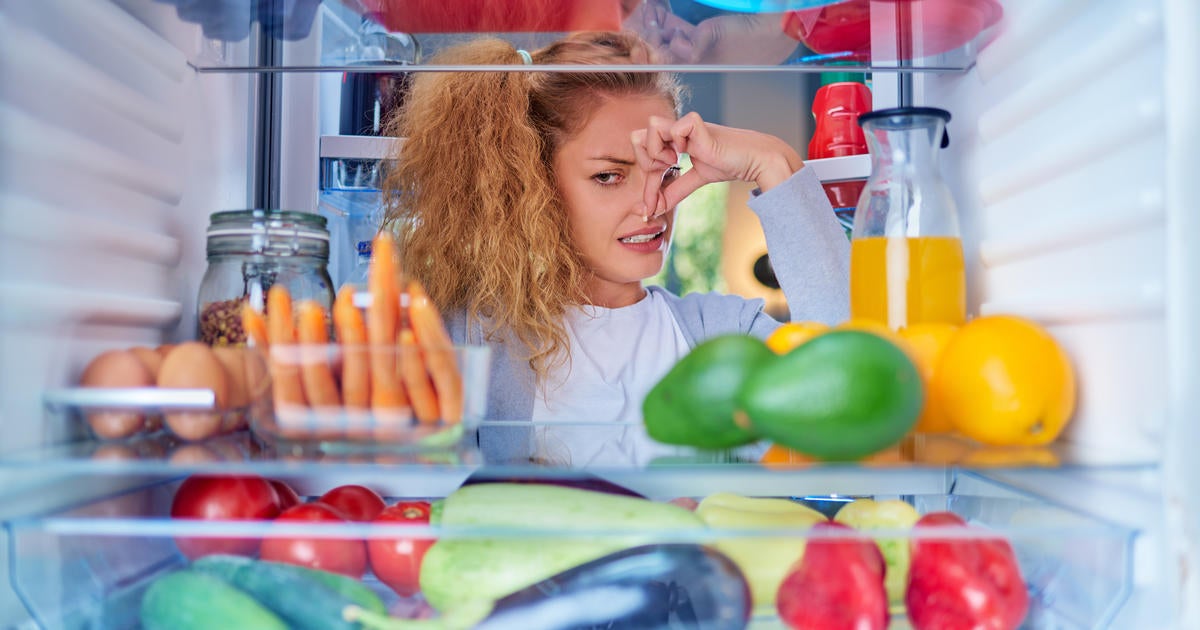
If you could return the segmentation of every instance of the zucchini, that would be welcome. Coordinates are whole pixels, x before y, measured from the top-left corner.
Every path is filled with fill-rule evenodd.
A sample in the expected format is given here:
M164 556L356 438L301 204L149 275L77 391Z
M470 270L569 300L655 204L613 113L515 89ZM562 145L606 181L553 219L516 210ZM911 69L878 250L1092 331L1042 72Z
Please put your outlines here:
M193 568L210 573L215 577L228 579L229 583L248 594L280 617L292 627L304 630L354 630L358 625L344 620L343 613L348 606L360 606L356 600L341 593L293 566L281 563L252 561L243 562L227 556L209 556L193 562Z
M451 530L457 527L530 529L527 537L495 539L472 537L455 537L440 539L426 553L421 564L420 586L429 604L444 613L465 603L484 604L566 570L620 550L655 541L662 533L705 527L698 516L678 506L632 497L549 485L492 483L462 487L444 499L439 526ZM571 531L601 531L624 535L593 537L569 537ZM568 537L553 539L553 532L566 532Z
M287 630L288 624L249 595L216 576L205 572L182 570L160 577L147 590L141 602L141 623L148 630L182 630L218 628L253 628L265 630Z
M254 563L277 567L284 571L291 571L314 580L350 600L355 604L366 610L382 614L386 612L386 607L378 594L360 581L347 576L326 571L271 561L257 561L241 556L217 554L200 558L192 563L192 568L211 573L231 583L235 582L235 572Z

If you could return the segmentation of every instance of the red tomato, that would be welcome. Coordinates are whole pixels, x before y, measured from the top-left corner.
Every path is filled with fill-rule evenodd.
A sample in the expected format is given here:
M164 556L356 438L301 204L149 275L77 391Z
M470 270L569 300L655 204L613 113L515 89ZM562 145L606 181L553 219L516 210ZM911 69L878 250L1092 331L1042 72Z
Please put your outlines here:
M376 518L386 507L384 500L375 492L365 487L358 485L344 485L334 488L323 495L316 501L331 506L343 514L348 520L368 522Z
M363 575L367 562L365 546L361 540L317 537L309 538L293 538L272 536L263 539L261 549L261 559L286 563L343 574L357 579ZM319 502L296 505L278 516L275 521L343 523L348 522L335 510Z
M253 476L208 476L196 475L186 479L176 492L172 502L171 518L209 520L268 520L279 514L278 496L267 480ZM175 538L176 543L182 553L190 559L217 553L252 555L259 549L259 541L255 539L227 538Z
M386 538L372 538L367 541L368 551L371 567L376 576L400 595L409 596L419 592L419 575L421 563L426 551L436 541L429 539L404 537L394 539ZM399 524L428 525L430 517L430 504L422 501L399 502L380 513L373 522L383 524Z
M280 512L284 511L303 502L298 495L290 486L283 482L276 480L270 480L270 483L278 495Z

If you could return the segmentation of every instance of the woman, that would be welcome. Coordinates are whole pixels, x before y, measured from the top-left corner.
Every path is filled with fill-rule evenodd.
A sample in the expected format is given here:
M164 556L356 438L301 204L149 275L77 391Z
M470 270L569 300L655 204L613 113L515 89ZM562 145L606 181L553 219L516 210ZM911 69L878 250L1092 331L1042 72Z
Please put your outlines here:
M643 72L494 72L420 73L390 132L407 138L386 187L392 193L388 216L400 235L403 268L424 283L458 343L488 343L494 348L487 421L627 423L639 430L598 432L575 429L552 432L557 449L544 445L546 434L517 425L482 429L479 442L490 462L526 458L531 451L578 465L645 459L656 450L640 428L641 402L647 392L675 362L703 339L732 331L767 337L780 323L763 313L763 301L715 294L679 296L641 282L660 271L670 241L675 204L705 183L735 180L755 182L761 192L749 203L763 221L769 250L794 318L836 322L847 316L848 244L816 179L792 148L773 136L706 123L693 113L677 119L681 91L670 74ZM499 40L482 40L446 51L434 62L453 65L532 64L622 65L653 62L651 50L633 34L584 33L526 54ZM671 166L686 151L694 167L681 175Z

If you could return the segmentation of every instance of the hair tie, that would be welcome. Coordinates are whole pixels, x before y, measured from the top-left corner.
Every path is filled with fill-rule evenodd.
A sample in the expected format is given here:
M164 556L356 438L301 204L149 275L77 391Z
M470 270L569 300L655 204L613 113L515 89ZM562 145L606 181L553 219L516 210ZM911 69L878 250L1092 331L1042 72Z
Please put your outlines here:
M528 51L521 49L517 49L516 52L520 55L523 60L524 65L532 65L533 61L531 55Z

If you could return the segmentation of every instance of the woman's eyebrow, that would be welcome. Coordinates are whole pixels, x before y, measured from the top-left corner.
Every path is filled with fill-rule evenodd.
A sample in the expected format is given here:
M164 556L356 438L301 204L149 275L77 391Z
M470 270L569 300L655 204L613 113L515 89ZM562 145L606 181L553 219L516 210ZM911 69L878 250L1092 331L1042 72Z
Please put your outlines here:
M605 161L620 165L629 166L635 165L635 160L620 158L613 156L603 155L601 156L596 156L588 158L589 160L596 161Z

